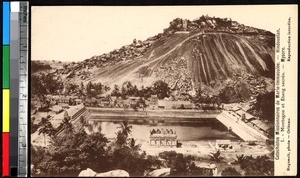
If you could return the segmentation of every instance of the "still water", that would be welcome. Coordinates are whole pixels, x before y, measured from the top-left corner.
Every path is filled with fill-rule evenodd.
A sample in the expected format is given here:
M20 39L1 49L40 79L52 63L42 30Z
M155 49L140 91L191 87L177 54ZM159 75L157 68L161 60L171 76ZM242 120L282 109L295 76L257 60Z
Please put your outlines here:
M194 141L209 140L222 139L237 140L238 138L230 134L225 126L224 126L215 119L211 119L211 121L204 123L158 123L154 124L144 123L133 123L129 122L129 125L132 126L132 131L131 136L136 139L142 141L149 141L150 131L154 129L171 129L176 132L178 140L185 141ZM116 134L119 130L120 122L116 122L98 121L92 120L94 121L89 121L89 125L86 128L87 133L97 132L101 132L103 134L108 138L115 138Z

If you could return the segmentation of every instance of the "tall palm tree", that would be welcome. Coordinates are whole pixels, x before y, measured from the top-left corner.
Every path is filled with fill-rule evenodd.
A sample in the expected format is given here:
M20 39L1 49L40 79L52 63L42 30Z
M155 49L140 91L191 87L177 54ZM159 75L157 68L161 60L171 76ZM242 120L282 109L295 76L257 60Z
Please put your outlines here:
M123 133L126 137L130 136L128 135L131 134L132 130L132 126L131 126L127 123L129 122L123 121L118 128L121 129L122 135Z
M221 161L225 158L221 156L221 152L219 149L216 153L212 153L209 155L211 160L216 162L217 163L221 162Z
M39 135L42 134L44 135L44 143L46 146L46 135L49 135L51 137L55 135L56 131L49 120L49 119L43 117L40 123L39 124L40 128L38 132Z
M64 118L62 122L63 129L66 129L67 133L72 133L73 129L73 125L72 125L70 116L68 115L67 111L65 111L64 116Z
M117 139L116 143L120 146L122 147L126 145L127 144L127 140L130 133L131 135L132 126L128 125L128 122L125 121L119 124L121 125L117 128L121 129L116 133L117 135Z
M247 159L246 156L245 157L243 153L242 155L236 155L236 160L235 158L234 164L240 165L242 169L243 168L247 165L245 164L247 160L245 159Z

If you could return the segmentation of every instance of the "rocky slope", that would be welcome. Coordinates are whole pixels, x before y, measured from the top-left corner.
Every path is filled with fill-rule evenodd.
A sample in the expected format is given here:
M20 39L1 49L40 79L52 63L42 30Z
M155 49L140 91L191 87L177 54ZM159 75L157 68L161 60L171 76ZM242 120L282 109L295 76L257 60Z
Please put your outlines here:
M82 82L95 81L103 83L112 87L114 84L121 85L126 81L131 81L134 85L141 86L146 86L150 85L157 80L162 80L168 83L172 89L180 92L193 94L198 88L204 88L213 93L221 90L225 85L234 83L239 78L248 78L252 76L252 83L256 83L255 86L260 85L256 80L262 81L266 84L265 89L272 88L274 76L274 34L267 31L254 28L243 25L229 19L214 18L206 16L203 16L193 21L176 19L171 22L169 27L162 33L143 41L138 40L134 40L132 44L123 47L106 54L93 57L77 63L64 64L63 68L56 68L55 73L61 76L64 81L77 83Z

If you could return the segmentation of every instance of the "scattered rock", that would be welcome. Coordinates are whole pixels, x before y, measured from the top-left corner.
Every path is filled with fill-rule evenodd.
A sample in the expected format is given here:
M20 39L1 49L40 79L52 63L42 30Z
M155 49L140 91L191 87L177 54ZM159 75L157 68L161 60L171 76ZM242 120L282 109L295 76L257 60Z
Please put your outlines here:
M158 169L151 172L147 174L147 177L165 177L170 175L170 170L172 169L168 168L161 168L163 169Z
M95 177L97 173L92 170L89 168L87 168L87 169L80 172L78 176L79 177Z
M87 168L87 169L80 172L78 176L79 177L129 177L129 173L123 170L114 170L102 173L97 173L91 169L89 168Z
M129 177L129 173L123 170L112 170L112 171L101 173L97 173L95 177Z

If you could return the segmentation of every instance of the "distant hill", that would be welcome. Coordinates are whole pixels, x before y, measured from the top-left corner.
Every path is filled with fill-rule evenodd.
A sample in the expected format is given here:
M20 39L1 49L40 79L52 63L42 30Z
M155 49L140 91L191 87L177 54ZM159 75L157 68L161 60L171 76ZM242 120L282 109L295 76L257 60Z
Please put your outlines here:
M96 55L81 62L61 64L61 68L52 65L52 72L61 77L64 82L69 83L78 83L82 82L86 83L91 81L104 83L112 88L115 84L121 85L126 81L130 81L139 87L144 86L148 86L158 80L162 80L169 84L172 90L182 93L187 93L194 94L196 90L200 89L205 90L210 93L219 93L225 86L234 85L239 81L246 80L250 88L256 87L262 85L265 90L273 90L274 75L275 35L268 31L247 26L227 18L218 18L206 16L202 16L192 21L178 18L173 20L168 28L164 29L163 33L157 35L142 41L134 39L133 43L110 52L106 54ZM40 71L35 69L33 72Z

